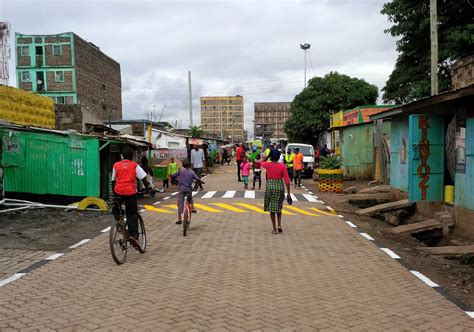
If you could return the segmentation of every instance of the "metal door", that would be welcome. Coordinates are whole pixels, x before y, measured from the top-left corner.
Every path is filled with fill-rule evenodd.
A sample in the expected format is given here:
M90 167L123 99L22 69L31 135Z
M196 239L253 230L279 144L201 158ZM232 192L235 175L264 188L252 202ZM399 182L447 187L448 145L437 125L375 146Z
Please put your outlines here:
M439 116L425 115L411 115L409 118L409 167L409 200L413 202L422 201L443 201L444 176L444 144L445 138L443 117Z

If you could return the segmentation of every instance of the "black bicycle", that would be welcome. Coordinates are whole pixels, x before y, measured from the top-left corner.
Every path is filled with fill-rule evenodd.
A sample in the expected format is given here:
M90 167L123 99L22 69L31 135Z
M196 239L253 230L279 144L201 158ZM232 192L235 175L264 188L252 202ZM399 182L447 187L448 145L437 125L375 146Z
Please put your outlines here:
M125 207L121 199L117 197L114 197L111 203L112 207L115 207L119 213L119 217L112 223L109 233L109 244L113 260L119 265L125 263L128 248L132 245L130 241L130 236L128 230L127 220L125 211ZM140 214L138 214L138 228L139 236L138 240L139 244L136 248L140 253L144 253L146 249L146 234L144 222Z

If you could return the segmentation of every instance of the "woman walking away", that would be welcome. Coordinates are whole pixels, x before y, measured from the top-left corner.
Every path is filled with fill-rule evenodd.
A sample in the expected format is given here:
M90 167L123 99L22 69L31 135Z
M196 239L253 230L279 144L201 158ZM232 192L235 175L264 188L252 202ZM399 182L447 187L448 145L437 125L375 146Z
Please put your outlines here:
M285 196L285 192L284 188L286 184L287 192L287 198L289 202L291 200L290 193L290 181L286 167L283 163L278 163L280 152L276 149L272 149L270 152L270 158L273 162L261 162L262 167L266 169L267 178L264 202L264 211L270 212L270 216L273 228L272 234L277 234L283 232L281 224L283 203ZM278 230L276 227L276 216L278 220Z
M247 156L244 156L242 162L240 166L242 171L242 176L244 184L244 189L248 189L249 175L250 175L251 163L248 161Z

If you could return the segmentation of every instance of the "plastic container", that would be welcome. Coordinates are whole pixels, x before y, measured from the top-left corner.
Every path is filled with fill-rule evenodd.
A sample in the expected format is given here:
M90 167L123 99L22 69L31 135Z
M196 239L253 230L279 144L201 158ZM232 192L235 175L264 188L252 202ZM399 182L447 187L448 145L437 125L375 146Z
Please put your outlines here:
M444 188L444 202L449 203L453 203L454 201L454 186L452 185L446 185Z
M154 169L154 174L155 178L160 179L164 179L168 178L168 167L166 166L155 166Z

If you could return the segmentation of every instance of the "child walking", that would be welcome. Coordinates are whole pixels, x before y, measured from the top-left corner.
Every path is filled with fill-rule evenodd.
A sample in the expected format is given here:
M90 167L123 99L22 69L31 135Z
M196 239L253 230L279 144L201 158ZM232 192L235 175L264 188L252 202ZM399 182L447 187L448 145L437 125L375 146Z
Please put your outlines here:
M242 161L240 167L242 171L242 177L244 185L244 189L248 189L248 185L251 166L251 164L248 160L247 156L244 156Z
M253 168L253 185L252 189L255 190L255 186L257 180L259 185L258 188L260 191L261 187L261 155L259 154L257 154L252 164Z

